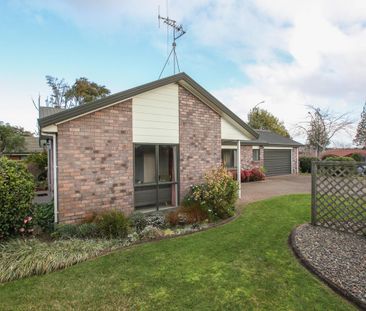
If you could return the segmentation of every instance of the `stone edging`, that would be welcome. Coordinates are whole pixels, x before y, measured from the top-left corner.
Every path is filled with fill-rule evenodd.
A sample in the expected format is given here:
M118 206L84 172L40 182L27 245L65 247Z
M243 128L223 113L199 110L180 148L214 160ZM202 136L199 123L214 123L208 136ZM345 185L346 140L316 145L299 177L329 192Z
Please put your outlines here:
M289 236L288 241L289 246L297 260L309 271L329 287L343 298L344 298L355 306L361 310L366 310L366 304L342 288L341 288L331 280L323 275L320 271L311 264L306 258L302 256L300 249L296 246L295 237L296 232L298 228L303 225L299 225L294 228L291 232Z

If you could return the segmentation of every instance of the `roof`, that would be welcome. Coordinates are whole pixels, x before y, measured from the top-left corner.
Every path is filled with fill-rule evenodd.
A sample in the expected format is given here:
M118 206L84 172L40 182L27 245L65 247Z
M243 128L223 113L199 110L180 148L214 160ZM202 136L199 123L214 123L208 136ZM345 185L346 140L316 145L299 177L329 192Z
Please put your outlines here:
M43 118L57 113L62 111L66 109L61 108L51 107L49 107L41 106L39 110L39 118Z
M302 146L302 144L292 139L278 134L268 130L256 130L257 133L258 131L259 137L256 142L253 143L258 144L260 144L260 142L266 142L263 144L267 145L288 146L297 147Z
M117 93L111 95L87 104L82 105L53 114L41 117L38 119L39 125L42 128L54 124L60 123L65 121L93 111L101 109L108 106L128 99L137 95L168 84L174 83L178 83L199 98L207 101L212 104L212 106L222 113L227 115L253 136L255 138L259 137L258 133L255 131L240 118L229 109L211 94L196 82L189 76L183 72L145 84Z
M337 156L344 157L349 156L356 153L359 154L365 155L366 157L366 150L354 148L350 148L348 149L331 149L324 151L321 155L321 157L328 156Z
M41 147L40 146L39 141L39 137L29 136L24 136L25 140L25 144L24 149L18 151L10 152L5 152L5 154L26 154L40 152L44 151L45 150Z

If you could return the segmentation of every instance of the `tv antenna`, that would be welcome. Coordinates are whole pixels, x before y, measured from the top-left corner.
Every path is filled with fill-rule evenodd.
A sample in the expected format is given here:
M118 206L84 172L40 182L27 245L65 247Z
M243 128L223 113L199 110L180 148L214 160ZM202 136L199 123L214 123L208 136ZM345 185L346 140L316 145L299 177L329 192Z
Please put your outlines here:
M167 16L168 17L162 17L160 14L160 7L158 7L158 13L159 29L160 27L160 21L163 21L167 26L167 32L170 26L171 27L173 31L173 38L172 47L170 52L159 76L159 80L160 79L171 57L172 59L173 57L173 72L175 75L176 71L176 67L180 73L180 69L177 55L176 50L176 40L183 36L186 32L181 24L177 26L177 22L175 20L171 19Z

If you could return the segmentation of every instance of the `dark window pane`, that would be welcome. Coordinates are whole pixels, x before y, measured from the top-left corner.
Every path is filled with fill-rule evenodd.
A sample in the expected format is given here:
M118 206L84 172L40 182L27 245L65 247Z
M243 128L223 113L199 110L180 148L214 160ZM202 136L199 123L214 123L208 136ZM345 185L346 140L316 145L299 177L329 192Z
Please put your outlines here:
M159 205L160 207L175 206L176 204L176 187L178 187L174 184L172 185L160 185L159 188Z
M156 186L146 186L142 187L135 187L135 207L137 208L156 207L157 197L157 193Z
M165 182L176 181L176 147L172 146L159 146L159 181L161 182Z
M135 184L153 183L156 182L155 155L155 145L136 145L135 148Z
M253 161L259 161L260 159L260 150L258 149L253 149Z

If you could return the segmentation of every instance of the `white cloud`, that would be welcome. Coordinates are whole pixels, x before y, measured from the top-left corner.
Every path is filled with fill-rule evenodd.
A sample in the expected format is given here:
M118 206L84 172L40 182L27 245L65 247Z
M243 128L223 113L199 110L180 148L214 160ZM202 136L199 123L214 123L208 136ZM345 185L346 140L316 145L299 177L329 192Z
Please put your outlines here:
M310 104L324 108L329 107L340 113L350 111L357 120L365 99L366 69L366 8L364 0L285 0L211 1L207 0L179 1L169 1L170 15L183 22L189 30L189 36L196 46L204 46L237 65L250 82L244 82L237 88L218 89L213 92L243 118L250 108L263 99L267 101L261 106L267 109L283 120L289 128L304 119L306 112L305 105ZM92 29L102 31L117 31L128 27L128 31L149 31L147 25L156 25L157 6L161 5L162 14L165 14L165 0L147 0L135 1L107 0L103 1L79 0L49 1L43 0L19 0L22 6L34 11L39 16L44 10L52 12L84 29ZM347 141L352 139L347 135L341 135L335 139ZM187 54L187 59L194 57Z

